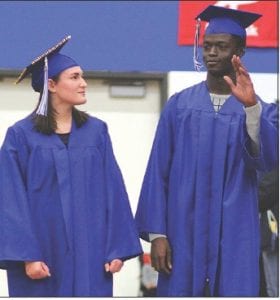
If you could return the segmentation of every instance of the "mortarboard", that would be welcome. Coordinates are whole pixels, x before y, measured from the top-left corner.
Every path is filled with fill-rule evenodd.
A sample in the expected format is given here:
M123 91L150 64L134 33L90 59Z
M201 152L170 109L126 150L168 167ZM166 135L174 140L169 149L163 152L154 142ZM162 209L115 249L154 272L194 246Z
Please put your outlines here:
M31 74L32 80L32 85L33 89L37 92L42 92L41 100L38 108L36 112L39 115L47 116L48 98L48 78L52 78L67 69L78 65L73 59L65 55L59 53L60 49L71 39L70 35L60 41L54 46L50 48L31 62L31 64L26 67L19 76L16 82L16 84L23 80L27 75Z
M204 10L195 18L197 21L196 27L195 42L194 59L195 69L199 70L202 66L198 60L197 47L198 47L200 26L200 22L203 21L209 22L209 23L205 31L205 35L214 34L220 34L222 33L236 35L246 39L246 28L256 21L256 20L262 16L261 14L253 13L245 11L238 10L232 9L211 5Z

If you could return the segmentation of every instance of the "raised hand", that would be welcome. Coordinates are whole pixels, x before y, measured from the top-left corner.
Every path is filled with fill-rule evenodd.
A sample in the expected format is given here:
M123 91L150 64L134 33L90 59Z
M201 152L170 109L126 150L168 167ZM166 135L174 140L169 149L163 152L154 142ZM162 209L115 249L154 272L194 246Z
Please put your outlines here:
M235 55L233 55L232 60L231 59L232 63L235 73L236 77L236 82L235 84L229 76L224 76L224 80L227 82L231 89L233 95L246 107L252 106L256 104L257 102L255 93L252 81L248 72L242 63L240 57Z

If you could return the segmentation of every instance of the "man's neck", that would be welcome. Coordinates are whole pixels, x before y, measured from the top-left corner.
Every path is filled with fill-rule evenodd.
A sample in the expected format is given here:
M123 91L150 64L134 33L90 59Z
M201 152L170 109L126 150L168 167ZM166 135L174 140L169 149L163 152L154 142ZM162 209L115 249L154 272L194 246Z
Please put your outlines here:
M207 81L206 79L208 89L210 93L219 94L231 94L231 89L223 78L223 76L214 76L213 74L209 73L207 73Z

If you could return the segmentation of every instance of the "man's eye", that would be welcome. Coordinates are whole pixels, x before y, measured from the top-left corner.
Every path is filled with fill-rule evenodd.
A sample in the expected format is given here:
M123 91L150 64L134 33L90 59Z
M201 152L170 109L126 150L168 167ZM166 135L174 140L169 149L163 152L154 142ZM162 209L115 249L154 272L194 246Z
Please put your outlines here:
M218 47L222 50L224 50L228 49L228 46L227 45L221 45Z

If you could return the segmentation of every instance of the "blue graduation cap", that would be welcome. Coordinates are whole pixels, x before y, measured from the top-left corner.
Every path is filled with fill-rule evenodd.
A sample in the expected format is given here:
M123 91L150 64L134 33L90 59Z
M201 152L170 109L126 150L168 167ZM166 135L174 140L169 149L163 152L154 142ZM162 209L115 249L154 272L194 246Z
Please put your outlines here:
M69 35L50 48L31 62L31 64L26 67L19 76L17 80L16 79L16 84L23 80L27 75L31 74L32 80L31 79L33 89L37 92L42 92L41 100L38 108L36 112L39 115L47 116L48 98L48 79L52 78L67 69L78 65L73 59L65 55L59 53L60 49L71 39L71 36Z
M200 22L203 21L209 22L209 23L205 31L205 35L214 34L230 34L239 36L242 38L246 38L246 28L249 26L262 16L261 14L253 13L249 12L210 5L204 10L195 18L197 21L196 27L195 42L194 59L195 69L199 70L202 66L198 59L197 49L199 40Z

